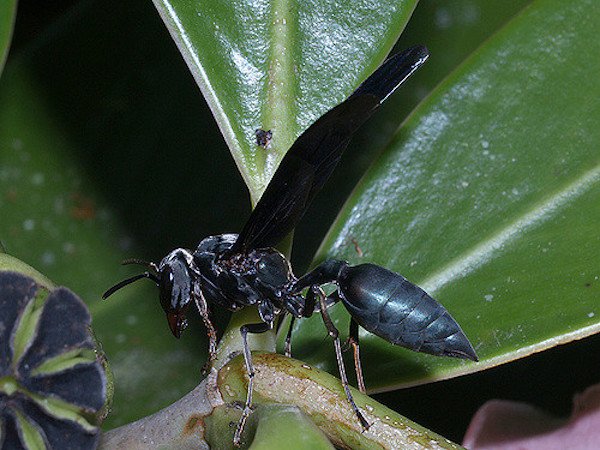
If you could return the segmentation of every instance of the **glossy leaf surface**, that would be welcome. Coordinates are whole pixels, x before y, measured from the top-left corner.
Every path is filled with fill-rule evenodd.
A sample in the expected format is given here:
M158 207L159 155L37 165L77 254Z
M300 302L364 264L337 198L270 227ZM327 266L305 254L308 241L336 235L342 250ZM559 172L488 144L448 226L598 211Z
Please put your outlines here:
M598 60L590 57L600 51L595 32L600 25L598 5L593 1L563 2L550 0L535 2L442 83L408 121L356 189L326 239L319 256L344 257L354 263L372 261L399 272L425 288L449 309L468 335L482 360L479 364L415 354L366 335L362 338L367 384L375 390L413 384L479 370L599 331L598 316L600 240L597 230L600 224L600 131L596 125L600 118ZM297 358L324 362L330 356L316 328L322 327L317 318L296 333ZM337 314L338 327L346 329L347 318ZM355 239L364 255L359 257L351 239ZM331 359L323 365L334 367Z
M11 42L14 21L15 13L16 15L17 1L15 0L0 0L0 73L1 75Z
M323 194L316 197L312 209L300 223L295 232L295 247L292 255L296 271L301 271L309 264L324 236L347 198L362 176L385 147L406 117L426 95L430 92L471 53L532 0L507 0L500 2L490 2L475 0L421 0L395 47L395 51L400 51L413 45L420 44L426 45L431 55L424 67L408 80L404 86L387 99L384 105L352 139L339 167L325 186Z
M318 117L344 99L387 55L410 16L417 0L379 1L376 7L369 0L334 2L320 0L308 3L300 2L254 0L205 2L196 4L181 0L153 0L216 117L222 132L255 203L260 196L279 162L296 137ZM272 130L273 136L268 152L256 145L256 129Z

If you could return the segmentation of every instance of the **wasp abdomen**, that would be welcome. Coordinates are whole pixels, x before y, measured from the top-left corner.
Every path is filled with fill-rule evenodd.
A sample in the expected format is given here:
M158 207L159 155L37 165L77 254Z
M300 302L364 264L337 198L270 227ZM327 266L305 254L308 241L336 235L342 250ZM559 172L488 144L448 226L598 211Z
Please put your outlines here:
M363 264L356 266L346 266L341 270L337 280L342 301L355 320L368 331L392 343L417 351L435 355L456 357L477 360L476 353L458 324L444 307L423 290L400 275L384 268L373 264Z

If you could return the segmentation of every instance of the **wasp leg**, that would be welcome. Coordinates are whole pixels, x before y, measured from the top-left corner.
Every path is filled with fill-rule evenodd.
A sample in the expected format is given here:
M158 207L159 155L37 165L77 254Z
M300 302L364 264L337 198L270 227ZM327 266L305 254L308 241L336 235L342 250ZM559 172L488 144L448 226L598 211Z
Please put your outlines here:
M292 315L286 337L285 342L285 346L284 353L286 357L290 357L291 359L291 343L292 331L293 327L296 317Z
M216 330L210 318L209 310L207 302L200 289L198 288L194 290L193 297L200 315L205 326L209 340L209 357L202 369L202 373L206 374L211 366L216 357L217 339Z
M316 302L315 294L313 290L309 289L306 296L304 306L301 317L306 318L311 317L314 311ZM295 321L296 317L292 315L288 332L286 336L285 345L285 356L291 357L291 338L293 325Z
M240 419L236 429L233 442L236 447L239 447L241 443L241 436L246 422L251 412L253 388L253 379L255 374L250 349L247 340L247 334L250 333L256 334L263 333L272 329L274 323L256 323L242 326L240 329L243 341L243 346L244 358L249 381L248 382L247 399Z
M312 288L307 291L307 292L305 304L305 307L303 315L305 318L311 317L314 311L316 302L316 292Z
M355 369L356 376L359 389L362 393L366 393L361 363L360 359L359 340L359 335L358 324L355 320L351 318L350 325L348 342L352 346L353 350L354 361Z
M317 295L319 299L321 314L328 333L334 339L335 353L341 380L348 400L364 429L368 429L370 425L359 410L354 401L350 390L342 355L341 344L338 331L328 315L324 292L319 288L317 286Z

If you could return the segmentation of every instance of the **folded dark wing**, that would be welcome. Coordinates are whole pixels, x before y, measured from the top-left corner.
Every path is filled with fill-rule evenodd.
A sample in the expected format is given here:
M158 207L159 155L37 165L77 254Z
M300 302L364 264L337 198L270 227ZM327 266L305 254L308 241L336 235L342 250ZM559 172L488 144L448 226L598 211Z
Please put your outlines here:
M388 59L369 77L362 83L350 97L315 121L294 143L283 159L232 249L237 252L258 248L273 247L293 230L316 194L323 186L338 163L352 136L356 131L374 112L383 101L390 95L419 67L425 62L428 56L427 48L417 45L399 53Z

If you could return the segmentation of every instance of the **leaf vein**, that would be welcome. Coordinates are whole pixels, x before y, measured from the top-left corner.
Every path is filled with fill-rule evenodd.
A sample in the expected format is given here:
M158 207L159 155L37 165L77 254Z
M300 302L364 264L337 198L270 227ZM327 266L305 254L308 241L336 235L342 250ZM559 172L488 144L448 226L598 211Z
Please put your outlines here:
M468 251L456 258L440 270L430 276L420 284L429 293L435 292L450 283L471 273L491 260L494 254L501 250L506 245L519 238L524 232L539 226L556 215L558 211L567 206L570 202L586 193L600 181L600 164L586 172L555 194L532 206L529 212L522 215L505 227L489 237Z

